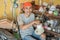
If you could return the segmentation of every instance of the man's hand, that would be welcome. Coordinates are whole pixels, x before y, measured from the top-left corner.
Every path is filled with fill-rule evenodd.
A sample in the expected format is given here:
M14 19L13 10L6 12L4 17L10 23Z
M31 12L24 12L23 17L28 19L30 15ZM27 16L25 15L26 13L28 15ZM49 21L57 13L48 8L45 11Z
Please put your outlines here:
M46 39L46 35L47 34L43 33L40 35L42 38L42 39Z
M40 24L40 21L39 20L35 20L34 22L33 20L33 24Z

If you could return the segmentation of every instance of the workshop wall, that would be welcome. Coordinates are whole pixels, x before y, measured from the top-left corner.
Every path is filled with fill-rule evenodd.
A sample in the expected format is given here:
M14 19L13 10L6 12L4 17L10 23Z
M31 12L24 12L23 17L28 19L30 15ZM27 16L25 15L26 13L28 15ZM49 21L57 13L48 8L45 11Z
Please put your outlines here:
M12 8L14 0L6 0L5 1L6 1L6 7L5 5L4 0L3 0L0 0L0 19L4 18L5 13L7 16L7 18L12 19ZM17 3L19 4L23 3L27 1L31 2L33 0L18 0ZM54 2L53 1L54 5L60 4L60 0L53 0ZM16 7L16 11L17 15L20 13L20 9L19 11L20 5L17 9ZM38 5L39 5L39 0L35 0L35 4ZM49 3L51 0L43 0L41 1Z

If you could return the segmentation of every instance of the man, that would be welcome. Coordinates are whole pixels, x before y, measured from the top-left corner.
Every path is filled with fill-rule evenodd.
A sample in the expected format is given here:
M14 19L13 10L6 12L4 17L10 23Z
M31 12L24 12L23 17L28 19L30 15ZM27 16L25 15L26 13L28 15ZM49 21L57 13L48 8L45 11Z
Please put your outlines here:
M32 13L32 6L30 2L26 2L23 4L23 10L24 10L24 13L19 15L17 19L18 20L18 23L20 27L20 33L21 33L22 40L43 40L45 38L44 34L43 35L41 35L41 37L40 37L40 35L37 35L34 33L34 29L33 26L34 24L39 24L41 22L37 20L35 20L35 15ZM42 37L42 38L41 38Z

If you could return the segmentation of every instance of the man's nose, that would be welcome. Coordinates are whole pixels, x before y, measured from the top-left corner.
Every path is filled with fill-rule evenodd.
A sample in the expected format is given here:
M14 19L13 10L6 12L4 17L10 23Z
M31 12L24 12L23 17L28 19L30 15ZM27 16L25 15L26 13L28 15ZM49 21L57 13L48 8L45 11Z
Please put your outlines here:
M30 9L27 10L30 11Z

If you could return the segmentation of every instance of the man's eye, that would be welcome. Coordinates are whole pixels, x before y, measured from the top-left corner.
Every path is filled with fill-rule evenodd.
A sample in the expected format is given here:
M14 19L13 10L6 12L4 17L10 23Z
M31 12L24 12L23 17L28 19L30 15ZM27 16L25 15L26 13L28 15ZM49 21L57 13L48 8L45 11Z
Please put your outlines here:
M28 9L27 7L26 9Z
M29 8L32 9L32 7Z

